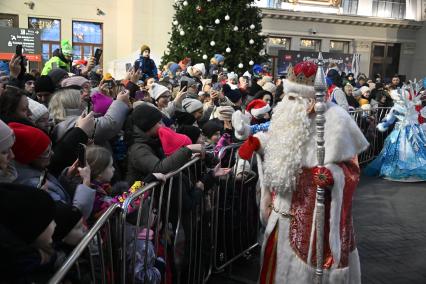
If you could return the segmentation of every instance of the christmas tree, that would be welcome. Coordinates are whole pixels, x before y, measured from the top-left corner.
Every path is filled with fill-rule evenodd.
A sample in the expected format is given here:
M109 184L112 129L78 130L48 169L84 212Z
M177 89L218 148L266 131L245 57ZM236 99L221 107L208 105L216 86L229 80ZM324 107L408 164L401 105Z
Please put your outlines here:
M163 65L171 61L178 62L186 57L190 57L193 63L199 63L203 62L208 65L211 57L215 54L221 54L225 56L225 68L239 72L250 69L253 64L264 62L264 57L260 54L264 48L264 37L260 35L262 28L261 24L262 20L260 8L253 5L254 0L175 0L174 8L176 12L172 24L171 38L168 44L168 49L161 60Z

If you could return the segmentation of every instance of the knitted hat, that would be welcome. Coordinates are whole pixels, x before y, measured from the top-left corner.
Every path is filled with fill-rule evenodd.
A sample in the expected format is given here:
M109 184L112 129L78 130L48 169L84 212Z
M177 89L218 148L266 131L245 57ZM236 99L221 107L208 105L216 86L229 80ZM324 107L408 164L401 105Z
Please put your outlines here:
M362 86L360 89L361 95L365 94L366 92L370 92L370 88L366 86Z
M103 116L104 116L113 102L113 100L111 97L103 95L102 93L96 92L91 96L91 100L93 105L93 111L98 114L100 114Z
M49 146L51 142L50 138L41 130L37 128L18 123L11 122L13 123L9 123L9 127L14 131L16 139L14 144L12 148L15 155L15 160L22 164L28 164L37 159Z
M167 127L161 127L158 132L159 138L161 142L164 153L167 156L169 156L181 148L188 145L192 144L192 143L189 137L185 135L174 132L173 130Z
M60 241L65 238L74 227L78 223L82 217L81 212L75 207L74 207L60 201L55 203L55 214L54 218L56 225L54 233L52 237L53 241Z
M0 121L0 152L7 150L14 144L15 139L14 134L11 128L7 125L1 120Z
M132 113L132 118L133 124L143 131L147 131L157 124L157 123L161 121L162 117L162 113L155 107L148 104L141 104L134 109Z
M199 70L202 74L202 76L204 76L206 72L206 69L204 63L199 63L192 66L193 71L195 69Z
M229 98L232 101L230 102L237 103L242 97L242 96L241 92L237 89L233 89L227 84L226 83L223 87L223 91L225 96Z
M235 72L231 72L227 74L227 76L228 80L232 81L230 80L237 81L238 79L238 74L235 73Z
M48 114L48 109L42 104L41 104L30 98L28 98L29 106L29 108L32 114L30 117L33 122L36 123L43 115Z
M252 101L247 105L246 110L247 111L256 118L261 118L264 114L268 113L271 109L270 105L265 102L264 101L259 99L256 99Z
M216 111L216 115L219 120L224 121L230 121L232 120L232 116L235 111L231 106L219 106L221 107L217 107Z
M25 83L29 81L34 81L37 79L34 76L28 73L25 73L23 76L22 81Z
M180 66L176 63L172 63L169 68L170 72L175 76L176 76L176 73L179 68L180 70Z
M287 95L291 93L293 95L297 95L301 97L310 98L315 98L315 91L313 87L317 69L317 65L314 63L309 61L305 61L297 64L295 66L288 69L287 79L283 80L283 85L284 93Z
M215 134L223 129L223 127L219 121L215 119L213 119L208 121L203 125L202 130L203 134L209 139Z
M64 40L61 41L61 49L63 54L67 56L72 56L73 52L72 46L69 40L64 39Z
M55 85L53 81L50 76L40 76L35 82L35 91L36 93L41 92L46 92L53 93L55 90Z
M266 82L263 86L262 88L264 88L262 89L271 93L274 93L275 92L277 88L276 85L271 82Z
M166 95L167 91L168 92L168 96L170 96L170 90L166 87L162 85L155 83L152 86L150 91L149 91L151 98L153 98L156 102L162 95Z
M55 208L55 204L54 202L47 192L23 185L6 183L0 184L0 224L9 230L19 238L29 244L35 241L48 226L54 218Z
M182 102L182 106L184 110L188 113L193 113L197 111L198 110L203 108L203 104L199 100L190 98L185 98Z
M224 62L225 58L223 55L219 54L215 54L214 57L218 63Z
M61 68L55 68L51 70L48 75L50 77L53 84L55 86L59 85L61 81L62 80L69 77L68 72L65 70ZM42 75L41 77L43 77Z
M85 83L89 83L89 80L84 77L80 76L71 76L73 77L66 78L61 82L61 86L64 88L66 87L75 86L82 87Z
M150 50L149 46L145 45L142 45L141 48L141 53L139 54L143 54L144 51L147 50L150 52Z
M106 81L113 80L113 78L111 74L109 73L105 73L103 76L103 80Z
M197 141L201 134L201 132L200 128L197 127L192 125L181 125L177 130L177 132L185 135L189 137L192 144L198 143L197 142Z

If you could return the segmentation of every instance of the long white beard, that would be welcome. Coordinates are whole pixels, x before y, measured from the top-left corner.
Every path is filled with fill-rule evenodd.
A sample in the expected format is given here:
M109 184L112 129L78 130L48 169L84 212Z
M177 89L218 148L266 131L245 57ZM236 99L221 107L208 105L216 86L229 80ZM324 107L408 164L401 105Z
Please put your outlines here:
M308 106L308 100L297 96L294 100L289 100L287 95L274 109L269 130L270 137L265 149L265 165L264 180L266 187L273 188L278 191L283 192L296 189L297 179L302 166L303 150L305 143L309 138L310 134L310 127L311 121L308 116L307 110Z

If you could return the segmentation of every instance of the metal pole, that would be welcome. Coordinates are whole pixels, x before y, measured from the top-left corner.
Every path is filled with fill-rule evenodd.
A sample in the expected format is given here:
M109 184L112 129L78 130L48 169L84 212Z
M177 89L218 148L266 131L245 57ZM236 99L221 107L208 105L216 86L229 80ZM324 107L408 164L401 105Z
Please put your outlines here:
M324 138L325 118L326 105L325 100L326 82L323 67L323 60L322 53L319 53L318 60L318 67L315 79L314 86L316 93L315 114L316 112L316 128L317 136L316 140L317 144L317 158L319 167L324 167L325 148L324 146L325 142ZM324 231L324 194L325 192L323 188L317 187L316 198L316 261L317 259L315 277L315 283L320 284L322 283L323 271L323 253Z

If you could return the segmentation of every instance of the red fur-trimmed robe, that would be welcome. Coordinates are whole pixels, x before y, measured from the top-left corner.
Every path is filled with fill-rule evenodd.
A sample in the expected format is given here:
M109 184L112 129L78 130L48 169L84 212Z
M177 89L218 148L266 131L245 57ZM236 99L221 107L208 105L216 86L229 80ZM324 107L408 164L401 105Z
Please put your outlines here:
M262 253L262 265L260 283L294 284L312 283L315 274L316 258L315 206L316 198L316 188L313 183L312 168L317 165L316 155L315 132L313 128L312 136L305 145L306 154L302 162L303 166L295 191L282 191L262 188L261 217L267 218L267 222ZM356 156L367 148L368 144L358 127L351 117L340 107L329 104L329 108L326 113L325 138L326 155L325 160L326 167L331 171L334 179L334 186L326 191L325 200L324 257L324 270L323 283L337 284L342 283L360 283L361 279L358 253L356 247L351 213L353 196L359 180L360 172ZM276 210L272 210L267 217L268 203L272 202ZM275 211L290 213L292 217L287 217Z

